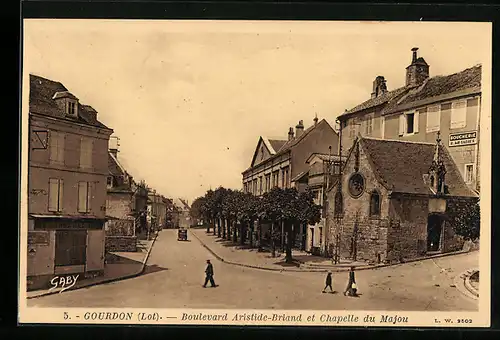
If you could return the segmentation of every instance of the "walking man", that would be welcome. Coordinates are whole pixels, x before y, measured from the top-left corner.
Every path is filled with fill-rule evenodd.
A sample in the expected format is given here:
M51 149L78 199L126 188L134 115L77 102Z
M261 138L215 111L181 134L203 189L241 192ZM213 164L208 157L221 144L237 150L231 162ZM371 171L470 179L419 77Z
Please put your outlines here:
M351 267L349 273L349 278L347 286L344 292L344 296L348 293L349 296L355 296L356 294L355 289L357 292L355 277L354 267Z
M329 286L331 293L333 293L332 282L332 273L330 272L327 273L325 284L326 284L322 292L322 293L326 293L327 286L328 288Z
M213 277L214 273L212 264L211 264L210 260L207 260L207 266L205 271L206 275L205 281L203 286L205 289L207 284L210 280L211 287L216 287L215 281L214 281Z

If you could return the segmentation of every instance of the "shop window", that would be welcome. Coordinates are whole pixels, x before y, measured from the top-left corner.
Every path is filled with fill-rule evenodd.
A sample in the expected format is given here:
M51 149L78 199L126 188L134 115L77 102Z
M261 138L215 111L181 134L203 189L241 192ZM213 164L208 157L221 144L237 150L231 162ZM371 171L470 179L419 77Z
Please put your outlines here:
M56 233L56 240L55 249L56 247L55 262L55 266L64 266L85 265L86 261L86 248L87 232L84 230L58 230Z

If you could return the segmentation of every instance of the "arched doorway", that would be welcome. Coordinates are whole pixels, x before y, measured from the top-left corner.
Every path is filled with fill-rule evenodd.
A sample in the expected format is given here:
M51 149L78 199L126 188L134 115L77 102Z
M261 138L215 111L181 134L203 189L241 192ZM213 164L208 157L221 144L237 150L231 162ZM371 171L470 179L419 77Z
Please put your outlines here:
M441 237L443 229L443 221L444 223L443 217L437 214L432 214L428 216L427 231L427 252L438 252L442 250Z

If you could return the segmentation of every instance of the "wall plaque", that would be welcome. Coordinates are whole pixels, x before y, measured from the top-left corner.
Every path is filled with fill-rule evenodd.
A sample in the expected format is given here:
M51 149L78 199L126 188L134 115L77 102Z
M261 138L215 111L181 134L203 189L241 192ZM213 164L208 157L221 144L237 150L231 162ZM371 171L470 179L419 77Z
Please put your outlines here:
M50 241L49 231L29 231L28 234L28 244L31 245L48 245Z

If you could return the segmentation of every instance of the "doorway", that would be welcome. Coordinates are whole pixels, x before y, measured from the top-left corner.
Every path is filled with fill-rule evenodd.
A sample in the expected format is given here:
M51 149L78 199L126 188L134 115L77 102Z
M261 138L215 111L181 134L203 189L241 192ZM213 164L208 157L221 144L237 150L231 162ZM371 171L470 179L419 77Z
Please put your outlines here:
M427 252L437 252L441 250L441 239L443 222L443 218L439 215L434 214L428 216L427 233Z

